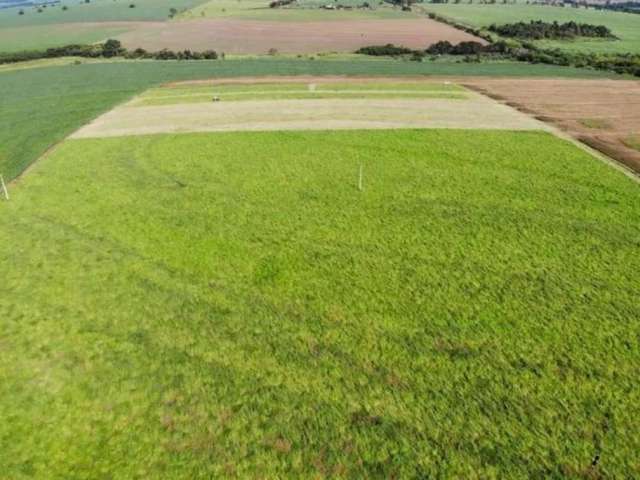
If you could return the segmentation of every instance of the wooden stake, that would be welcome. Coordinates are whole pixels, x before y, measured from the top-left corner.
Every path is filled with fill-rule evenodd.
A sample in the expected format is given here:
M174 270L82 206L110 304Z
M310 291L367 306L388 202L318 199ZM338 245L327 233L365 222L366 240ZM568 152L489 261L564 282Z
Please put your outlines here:
M0 176L0 183L1 183L5 198L8 200L10 199L7 188L6 187L3 176L1 174Z
M361 192L363 189L363 166L361 163L359 170L359 177L358 188Z

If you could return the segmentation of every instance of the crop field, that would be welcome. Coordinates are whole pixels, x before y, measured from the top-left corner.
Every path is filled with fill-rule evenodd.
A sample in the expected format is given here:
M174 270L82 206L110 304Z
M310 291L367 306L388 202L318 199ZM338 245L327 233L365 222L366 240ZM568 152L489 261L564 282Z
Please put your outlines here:
M415 12L404 12L398 7L393 7L388 4L378 4L374 2L371 8L367 9L357 8L364 2L355 0L341 0L340 5L351 6L353 10L331 10L319 9L329 2L322 2L303 0L298 1L294 6L274 9L268 7L268 2L261 0L212 0L181 13L178 18L182 20L189 20L207 18L231 18L251 20L278 21L324 21L368 19L399 19L414 18L418 16Z
M453 43L478 39L472 35L428 18L410 18L400 19L354 19L337 22L317 21L270 21L227 18L166 22L149 22L118 37L127 48L141 47L150 50L159 50L163 48L201 50L213 48L226 53L241 54L265 54L274 50L280 53L352 52L363 46L392 43L413 48L422 48L441 40L448 40Z
M172 7L179 11L186 10L204 2L204 0L164 0L160 2L156 0L92 0L88 3L71 0L62 0L60 4L55 6L46 6L39 14L36 7L26 7L22 8L24 15L18 15L20 8L0 9L0 28L73 23L160 21L167 20ZM137 7L129 8L132 3ZM63 10L64 5L67 9Z
M464 4L425 4L421 7L427 11L433 12L464 24L478 28L488 27L492 24L500 24L513 23L521 21L540 20L551 22L556 21L561 23L571 21L608 26L620 40L598 39L582 39L571 41L555 41L547 40L534 42L542 47L559 48L576 52L621 53L640 53L640 15L635 14L587 9L566 8L536 5L527 5L520 2L515 4L500 5Z
M476 75L508 76L512 77L533 76L605 78L609 75L605 72L545 65L530 65L511 62L477 64L471 72L466 64L449 62L439 63L399 62L387 59L371 61L357 60L271 59L188 62L126 62L86 63L79 65L56 66L37 68L42 62L34 62L27 69L22 66L5 66L0 69L0 141L0 173L7 179L15 178L48 149L94 118L153 86L172 81L217 77L283 75L298 76L305 75L393 76Z
M553 124L591 146L601 151L640 173L640 150L634 147L633 138L640 136L640 81L625 81L617 82L605 81L541 79L524 81L515 83L500 79L473 79L465 84L545 121Z
M363 81L336 78L332 81L323 78L316 81L289 81L274 83L263 82L259 83L227 83L223 81L213 82L208 81L176 83L150 89L139 96L129 104L133 106L144 105L148 106L193 103L211 103L213 98L220 102L250 100L353 98L361 99L392 98L409 98L420 99L429 98L452 99L467 99L470 93L458 85L448 82L426 82L406 81L394 83L389 82Z
M320 78L310 82L250 83L199 83L173 84L146 92L132 101L101 116L74 133L73 138L87 138L166 133L231 131L369 129L411 128L470 128L526 130L545 129L545 125L504 105L448 82L400 81L391 82L362 79L334 79L330 82Z
M0 466L7 477L67 478L93 472L112 477L226 478L415 478L632 477L640 474L636 453L640 448L640 394L636 384L640 370L638 285L640 224L638 184L572 145L545 132L445 130L249 132L161 135L65 141L11 188L11 202L0 202L0 244L14 247L1 250L0 328Z
M128 31L139 27L139 23L117 22L101 22L97 23L58 24L43 26L31 26L12 28L0 28L0 52L15 52L29 50L40 50L55 46L70 44L90 44L103 41L109 38L114 38Z

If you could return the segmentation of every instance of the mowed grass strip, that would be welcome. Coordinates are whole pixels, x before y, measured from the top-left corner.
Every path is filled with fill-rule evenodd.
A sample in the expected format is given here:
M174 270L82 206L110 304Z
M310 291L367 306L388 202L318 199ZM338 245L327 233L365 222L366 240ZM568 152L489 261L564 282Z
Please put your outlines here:
M242 84L202 85L194 84L174 85L151 89L134 100L130 105L163 105L210 102L214 99L221 101L300 99L344 98L349 99L388 98L431 98L462 99L467 98L466 89L450 83L384 83L380 82L348 83L321 83Z
M115 477L366 478L578 478L589 474L613 479L636 474L640 442L639 339L640 203L637 183L564 141L542 132L408 131L285 132L171 135L64 142L13 188L11 202L0 202L0 237L3 280L0 285L0 468L7 477L68 478L81 471ZM363 192L357 188L359 166L363 165Z
M362 6L362 2L346 0L339 3L344 6L351 6L353 10L328 10L319 8L326 5L325 3L304 1L295 3L287 8L269 8L269 4L259 0L211 0L207 2L180 13L177 18L181 20L196 20L206 18L227 18L270 21L334 21L360 19L399 19L414 18L418 15L414 12L404 12L400 8L379 4L373 5L369 8L357 8Z

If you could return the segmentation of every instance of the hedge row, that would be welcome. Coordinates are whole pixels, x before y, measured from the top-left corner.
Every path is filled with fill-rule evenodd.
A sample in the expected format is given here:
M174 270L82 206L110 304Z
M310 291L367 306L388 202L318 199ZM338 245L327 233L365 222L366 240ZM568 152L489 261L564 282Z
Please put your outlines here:
M50 48L43 51L28 51L12 53L0 53L0 64L15 63L25 61L49 58L70 57L101 58L106 58L121 57L135 59L178 60L214 60L225 54L219 55L215 50L209 50L202 52L193 52L189 50L180 51L176 52L166 49L155 52L148 52L143 49L128 50L122 47L121 43L117 40L108 40L104 43L92 45L69 45L62 47Z
M487 29L504 37L538 40L543 39L572 39L576 37L603 38L609 38L613 39L617 38L612 33L610 29L603 25L596 25L577 23L572 21L561 24L557 22L532 21L528 23L522 22L500 25L493 24Z
M640 55L634 54L617 54L571 53L557 49L539 49L533 45L528 43L512 45L503 40L485 45L475 41L461 42L455 45L447 41L440 41L423 50L414 50L390 44L379 46L370 46L359 49L356 53L378 56L402 56L409 57L413 60L420 61L427 55L448 55L467 56L466 60L481 61L485 59L507 59L531 63L537 63L612 71L621 74L630 74L640 77Z

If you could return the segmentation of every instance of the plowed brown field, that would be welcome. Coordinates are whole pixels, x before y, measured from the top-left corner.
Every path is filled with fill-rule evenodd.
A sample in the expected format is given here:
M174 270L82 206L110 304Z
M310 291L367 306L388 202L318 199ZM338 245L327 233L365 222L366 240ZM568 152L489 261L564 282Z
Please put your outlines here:
M440 40L447 40L453 43L472 40L485 43L483 40L444 24L424 18L401 20L346 20L338 22L316 22L312 21L296 22L262 21L227 19L217 19L181 22L149 22L118 37L128 49L140 47L149 50L159 50L165 48L176 50L189 49L198 51L212 49L232 54L264 54L274 49L281 53L295 54L327 52L352 52L363 46L392 43L412 48L424 48Z
M555 125L575 138L630 167L640 174L640 151L629 147L625 142L635 135L640 134L640 82L631 80L524 79L497 79L475 78L462 81L464 85L481 92L542 120Z

